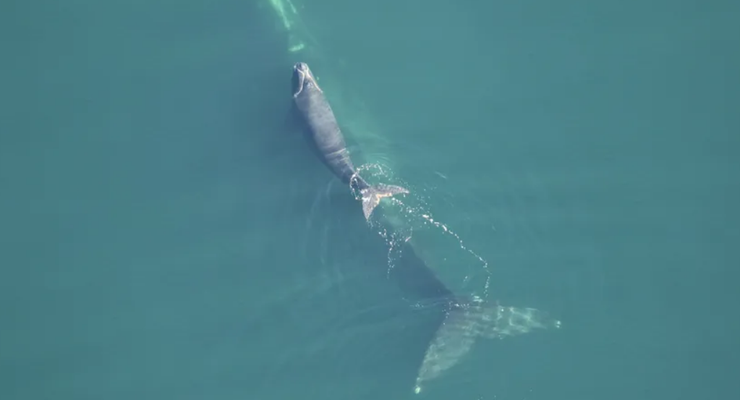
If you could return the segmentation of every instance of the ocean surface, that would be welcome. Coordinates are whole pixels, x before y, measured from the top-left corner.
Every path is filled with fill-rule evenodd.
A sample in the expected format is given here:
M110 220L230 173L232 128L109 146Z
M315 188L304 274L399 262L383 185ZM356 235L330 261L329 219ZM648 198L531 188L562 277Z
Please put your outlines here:
M10 1L0 8L0 400L72 399L351 400L453 399L458 400L659 400L740 398L740 271L740 3L728 1L544 1L134 0ZM481 339L449 369L413 393L423 358L442 317L438 308L419 299L397 278L410 242L418 260L457 293L520 310L534 309L561 325L501 339ZM313 155L291 119L291 71L298 60L310 64L343 129L355 162L369 181L405 186L411 193L380 205L387 223L365 222L358 200Z

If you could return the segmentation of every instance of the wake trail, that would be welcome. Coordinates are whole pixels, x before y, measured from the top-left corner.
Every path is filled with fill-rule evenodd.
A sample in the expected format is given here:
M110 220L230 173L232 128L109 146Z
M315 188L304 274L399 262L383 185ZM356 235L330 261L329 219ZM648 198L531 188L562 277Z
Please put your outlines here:
M414 206L396 197L387 197L389 207L384 207L385 211L389 211L381 221L377 219L369 220L369 224L376 229L378 234L382 237L388 246L387 258L388 262L387 274L390 275L391 271L395 266L395 260L399 257L404 245L412 239L415 230L424 229L437 229L441 234L453 238L459 248L474 258L485 276L482 298L488 298L492 274L488 262L479 254L471 249L464 241L461 236L444 223L434 218L422 198L412 190L411 196L413 200L422 203L418 206ZM358 173L366 173L374 178L392 181L392 173L379 164L366 164L358 168ZM472 274L466 273L462 284L468 284Z
M422 219L424 224L428 226L432 226L438 229L442 230L443 234L453 237L457 242L460 248L474 257L481 265L481 267L486 275L486 278L484 286L484 298L487 298L490 285L491 273L488 261L468 247L460 236L446 225L446 224L436 220L432 217L430 213L426 213L422 212L418 213L412 207L407 205L399 199L395 198L389 198L394 204L399 206L409 215L418 217ZM410 236L404 240L406 242L412 238ZM466 281L470 278L466 275Z

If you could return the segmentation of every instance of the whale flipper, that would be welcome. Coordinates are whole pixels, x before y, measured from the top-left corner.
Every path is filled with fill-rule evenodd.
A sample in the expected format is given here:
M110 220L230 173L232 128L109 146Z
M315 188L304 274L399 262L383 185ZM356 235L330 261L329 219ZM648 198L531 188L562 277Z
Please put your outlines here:
M406 189L400 186L381 184L371 185L361 190L360 192L362 199L362 203L363 213L367 221L375 208L383 197L390 197L397 194L406 194L410 192Z

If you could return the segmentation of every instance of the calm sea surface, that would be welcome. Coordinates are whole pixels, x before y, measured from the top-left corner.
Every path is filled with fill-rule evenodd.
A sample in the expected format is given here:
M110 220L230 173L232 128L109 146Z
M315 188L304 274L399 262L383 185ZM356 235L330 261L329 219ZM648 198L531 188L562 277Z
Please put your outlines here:
M9 1L0 10L0 399L400 400L405 399L515 400L740 399L740 322L739 318L740 215L740 3L727 1L397 1L281 0ZM512 307L538 309L563 325L501 340L482 339L451 368L414 395L414 380L441 315L393 276L405 261L394 246L410 238L419 259L455 292ZM384 224L368 225L351 193L319 162L290 123L291 67L296 61L308 61L333 107L357 163L369 180L406 186L411 194L380 206L400 233L391 238Z

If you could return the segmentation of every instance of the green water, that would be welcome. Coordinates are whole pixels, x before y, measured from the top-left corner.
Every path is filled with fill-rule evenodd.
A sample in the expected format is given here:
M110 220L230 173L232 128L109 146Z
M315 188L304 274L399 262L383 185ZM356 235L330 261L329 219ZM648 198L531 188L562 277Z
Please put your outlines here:
M737 318L739 249L740 54L739 7L730 1L513 2L449 1L294 1L299 17L288 33L269 1L6 1L0 12L0 399L530 399L656 399L737 398L740 325ZM414 379L441 316L422 306L391 277L387 243L363 219L359 204L310 152L302 138L288 128L291 65L297 61L309 62L331 102L357 160L379 179L407 186L413 194L402 200L415 210L402 221L412 227L418 253L452 289L518 307L535 307L564 322L562 327L500 340L481 340L458 364L414 395ZM440 222L462 240L428 223L422 214ZM306 46L298 52L288 51L298 40Z

